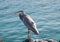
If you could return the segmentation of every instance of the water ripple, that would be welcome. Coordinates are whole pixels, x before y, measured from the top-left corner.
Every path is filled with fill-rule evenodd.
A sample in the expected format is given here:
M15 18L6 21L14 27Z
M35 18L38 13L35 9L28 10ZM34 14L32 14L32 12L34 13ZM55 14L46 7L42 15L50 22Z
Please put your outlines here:
M38 36L36 36L32 31L32 38L40 38L38 39L43 38L41 39L45 38L50 39L60 40L59 36L60 38L60 0L0 0L0 39L6 40L4 41L7 42L21 42L27 38L27 32L28 34L27 30L28 31L26 27L26 25L25 27L21 20L20 21L18 15L12 13L19 10L23 10L33 18L37 25L37 27L39 31L40 32Z

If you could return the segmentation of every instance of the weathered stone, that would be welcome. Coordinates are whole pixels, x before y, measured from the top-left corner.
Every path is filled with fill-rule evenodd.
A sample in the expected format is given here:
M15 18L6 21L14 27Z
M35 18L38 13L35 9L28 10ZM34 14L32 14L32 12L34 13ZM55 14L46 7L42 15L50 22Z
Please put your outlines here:
M35 42L31 39L25 39L27 40L23 41L24 42Z
M57 42L55 40L51 40L43 39L33 39L35 40L31 39L27 39L24 41L22 42Z
M0 40L0 42L3 42L3 40Z

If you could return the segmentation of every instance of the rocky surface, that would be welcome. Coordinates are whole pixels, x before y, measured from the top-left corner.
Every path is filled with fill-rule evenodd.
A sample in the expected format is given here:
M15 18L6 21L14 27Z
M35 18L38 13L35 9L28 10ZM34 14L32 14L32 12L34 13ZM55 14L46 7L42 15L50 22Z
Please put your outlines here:
M57 42L54 40L49 40L37 39L32 40L34 39L27 39L24 41L22 42Z

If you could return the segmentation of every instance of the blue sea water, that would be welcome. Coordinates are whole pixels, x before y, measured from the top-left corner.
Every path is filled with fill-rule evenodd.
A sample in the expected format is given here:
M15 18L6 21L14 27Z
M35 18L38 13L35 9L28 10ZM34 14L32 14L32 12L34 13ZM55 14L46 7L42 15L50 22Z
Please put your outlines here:
M28 30L27 29L19 18L18 15L12 13L16 11L22 10L27 14L31 16L36 23L37 27L39 31L40 32L38 36L36 35L32 32L31 36L32 38L45 39L43 38L49 39L60 40L60 0L0 0L0 39L2 39L6 42L21 42L25 40L26 38L27 40L27 32Z

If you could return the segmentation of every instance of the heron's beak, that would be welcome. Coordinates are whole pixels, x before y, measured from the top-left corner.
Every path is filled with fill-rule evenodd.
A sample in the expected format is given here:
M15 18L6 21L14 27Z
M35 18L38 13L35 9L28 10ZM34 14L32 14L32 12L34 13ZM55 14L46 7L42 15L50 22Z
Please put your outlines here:
M12 12L15 14L21 14L23 12L20 11L16 11L18 12Z
M13 12L13 14L19 14L19 12Z

